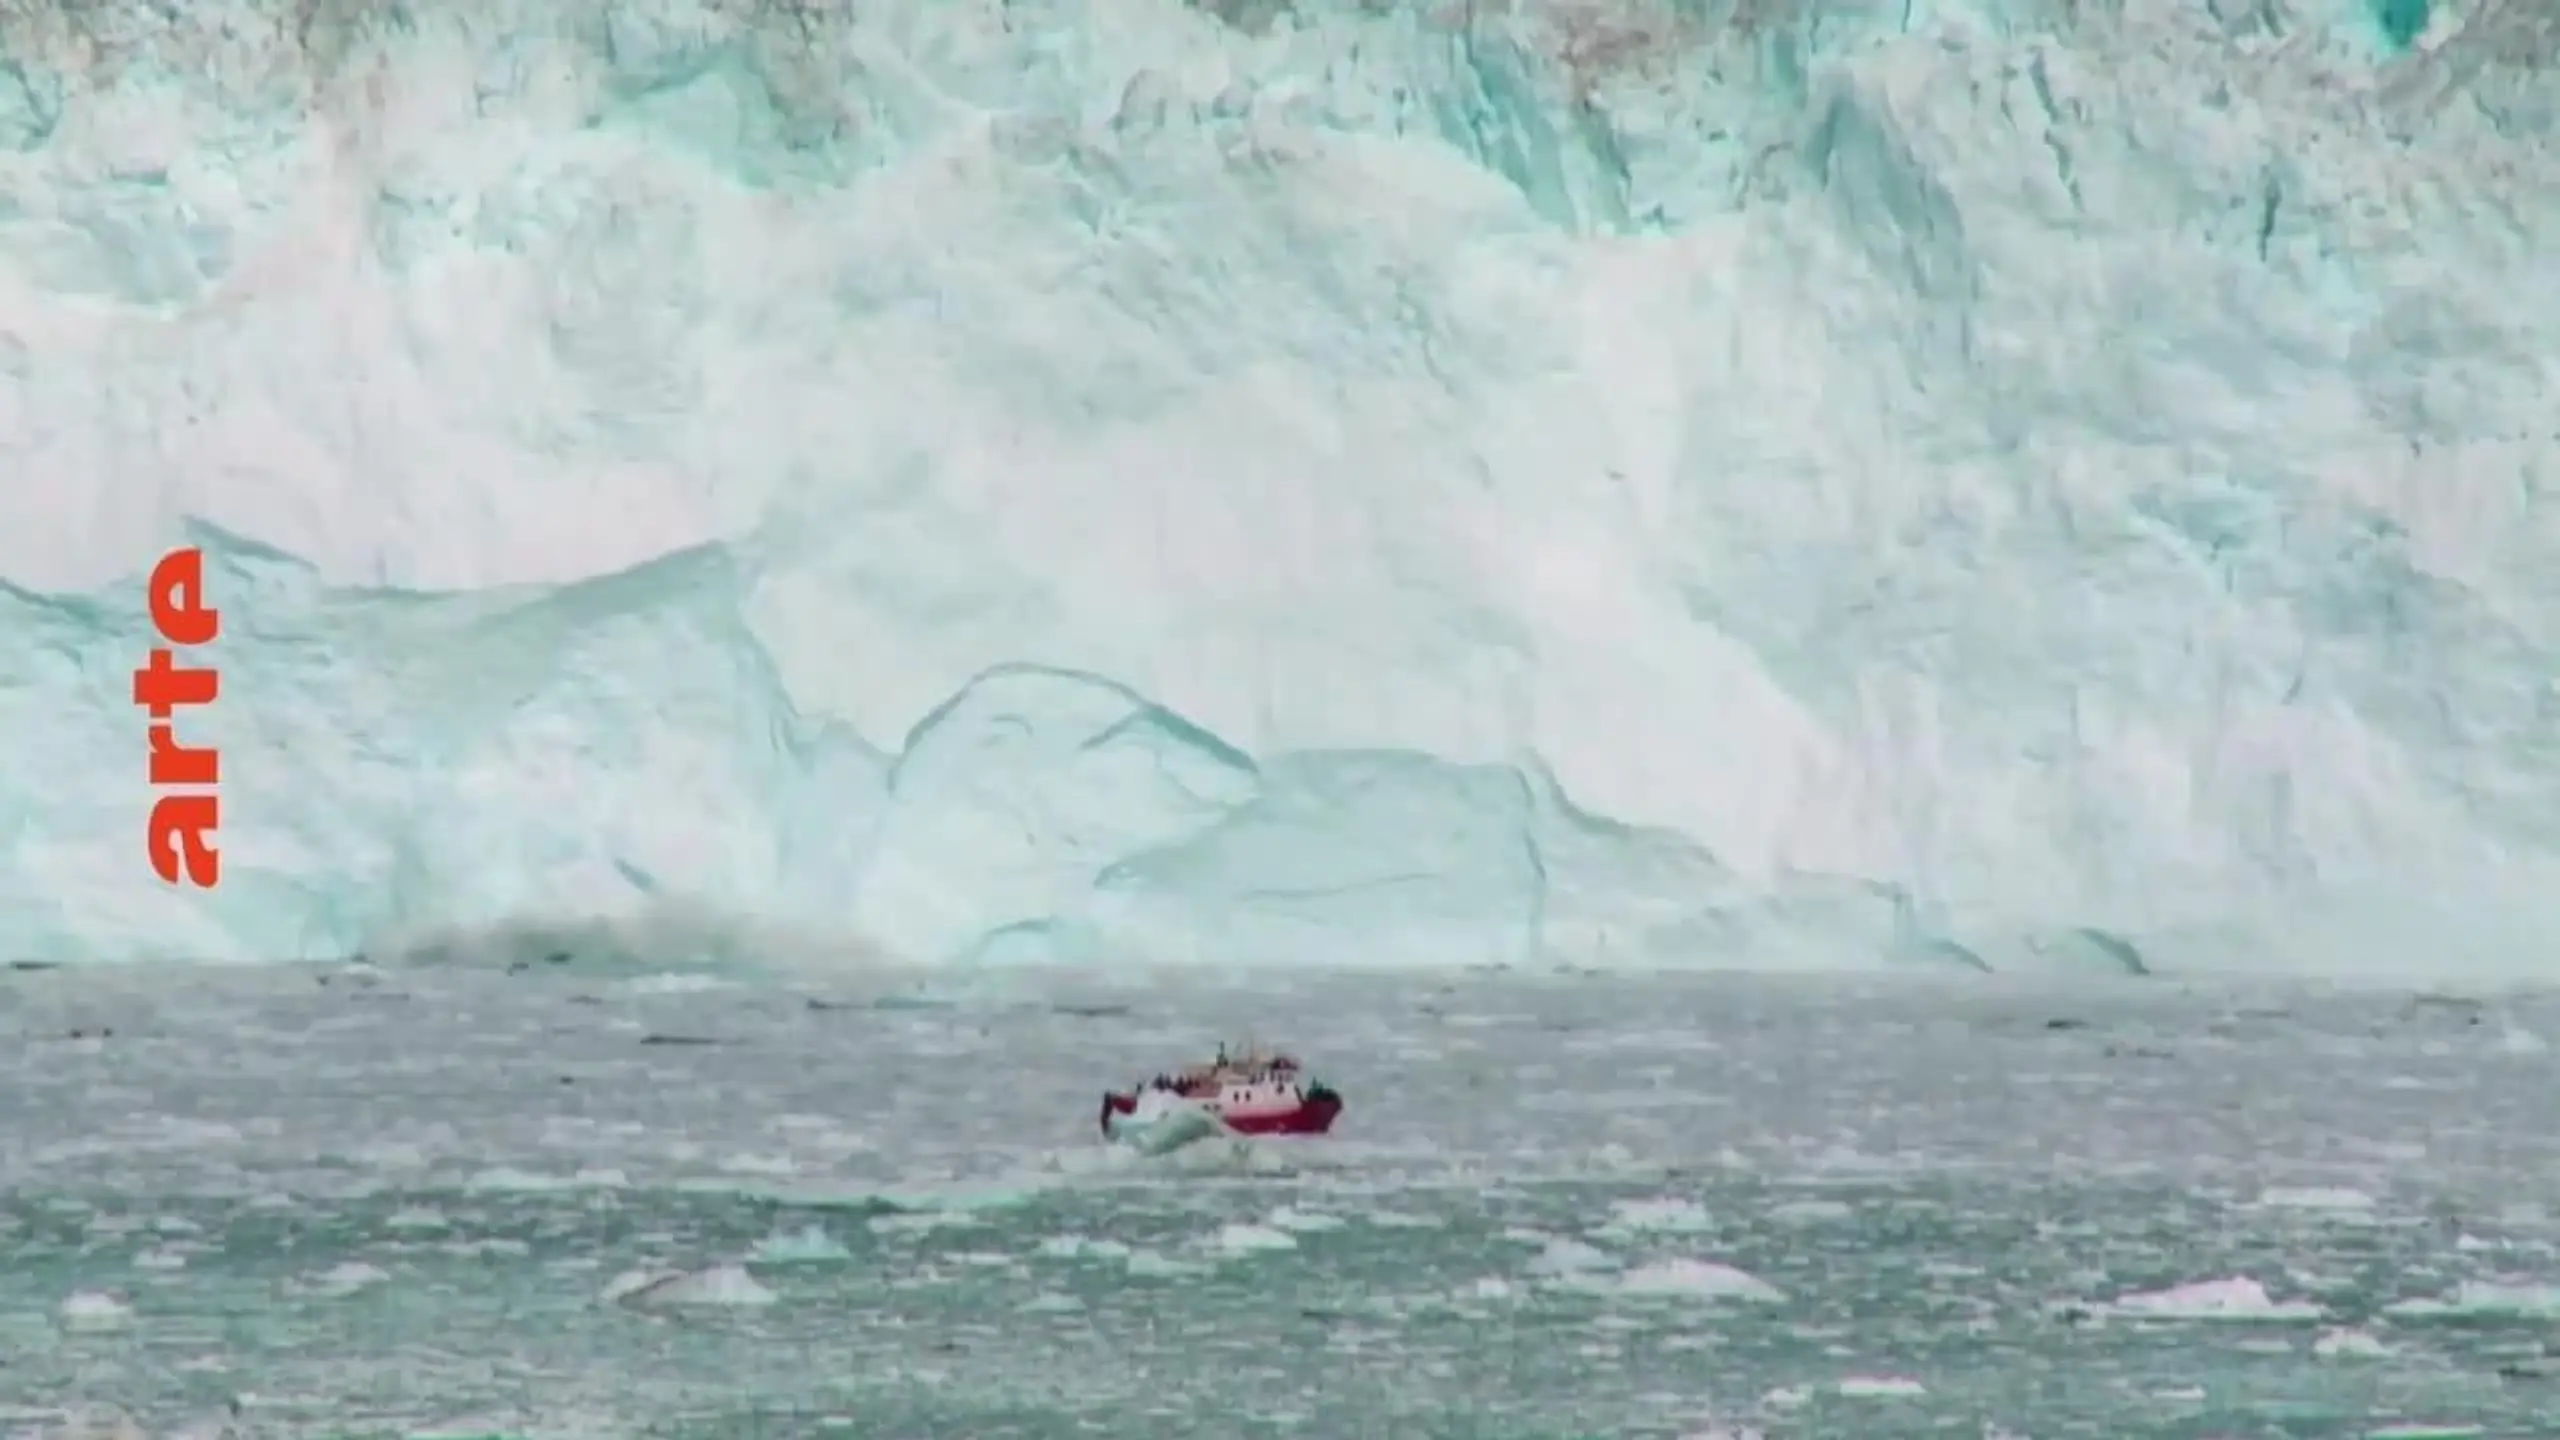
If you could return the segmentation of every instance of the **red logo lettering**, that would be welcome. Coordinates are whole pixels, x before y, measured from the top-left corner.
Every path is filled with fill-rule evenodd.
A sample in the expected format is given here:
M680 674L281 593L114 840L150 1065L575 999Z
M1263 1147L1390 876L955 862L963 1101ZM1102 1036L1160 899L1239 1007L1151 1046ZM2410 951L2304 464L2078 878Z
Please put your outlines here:
M198 647L212 644L220 634L220 613L206 603L201 549L186 547L168 552L153 569L147 584L147 606L160 640L133 675L132 698L148 717L148 782L157 790L183 789L194 793L159 795L150 811L145 847L153 871L163 882L211 889L219 885L219 754L213 746L190 746L178 739L175 719L181 709L210 705L220 697L220 676L213 664L182 664L171 647Z

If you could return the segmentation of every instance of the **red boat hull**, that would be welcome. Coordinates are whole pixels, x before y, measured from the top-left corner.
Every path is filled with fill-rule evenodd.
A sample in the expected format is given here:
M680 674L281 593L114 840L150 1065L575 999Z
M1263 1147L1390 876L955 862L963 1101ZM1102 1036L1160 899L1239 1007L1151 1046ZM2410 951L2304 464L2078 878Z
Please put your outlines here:
M1301 1136L1326 1134L1345 1107L1341 1097L1328 1090L1308 1096L1292 1108L1219 1115L1221 1122L1233 1131L1246 1136ZM1099 1121L1107 1136L1112 1115L1135 1113L1139 1097L1133 1092L1109 1092L1104 1097Z

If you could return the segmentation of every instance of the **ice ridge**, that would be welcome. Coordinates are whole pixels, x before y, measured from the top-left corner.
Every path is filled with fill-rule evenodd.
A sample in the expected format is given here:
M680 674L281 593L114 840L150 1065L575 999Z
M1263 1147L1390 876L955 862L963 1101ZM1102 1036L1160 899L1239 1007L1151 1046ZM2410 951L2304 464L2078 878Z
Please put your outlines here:
M547 4L0 7L0 468L0 817L0 936L19 959L293 959L647 918L710 950L792 945L927 961L1853 965L2548 974L2560 914L2560 24L2529 4L1609 0ZM206 546L220 607L226 880L210 894L161 886L142 861L141 572L178 542Z

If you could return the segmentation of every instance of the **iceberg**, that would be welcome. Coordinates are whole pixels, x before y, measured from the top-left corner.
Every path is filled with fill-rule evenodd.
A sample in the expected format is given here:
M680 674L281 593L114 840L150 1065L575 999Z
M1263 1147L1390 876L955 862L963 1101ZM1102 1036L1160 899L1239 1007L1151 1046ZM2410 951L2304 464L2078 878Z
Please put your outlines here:
M38 7L0 25L0 827L4 958L52 962L534 956L608 944L747 961L1853 967L2400 975L2551 974L2560 894L2560 20L2522 0L2072 4L2057 0L887 0L855 5L487 0L418 8L238 4ZM221 754L221 884L164 884L144 853L153 793L131 676L154 645L142 578L171 546L202 550L222 693L177 726Z

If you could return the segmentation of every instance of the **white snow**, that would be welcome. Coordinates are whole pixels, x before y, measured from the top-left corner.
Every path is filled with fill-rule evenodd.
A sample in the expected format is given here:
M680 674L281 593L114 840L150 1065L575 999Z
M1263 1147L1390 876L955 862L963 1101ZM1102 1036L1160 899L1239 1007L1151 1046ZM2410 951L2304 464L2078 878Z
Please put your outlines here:
M0 153L0 774L0 923L30 957L260 961L501 938L531 954L636 940L584 924L648 919L665 951L809 959L1654 963L2521 972L2560 925L2560 457L2548 356L2560 352L2560 163L2546 6L2454 4L2429 50L2392 59L2339 4L1752 7L1749 24L1662 23L1652 47L1596 69L1559 39L1558 0L1459 9L1301 0L1263 37L1181 5L878 0L841 25L808 7L461 0L297 52L287 0L11 9ZM164 888L143 863L140 574L183 538L210 546L223 698L179 733L222 750L224 886Z

